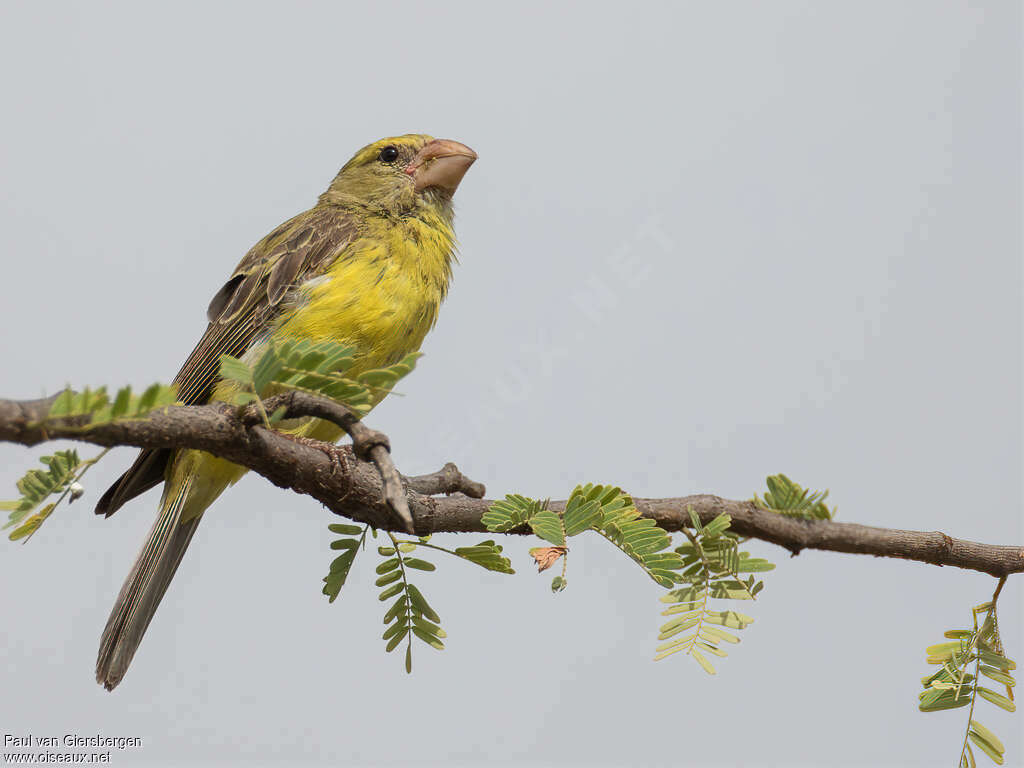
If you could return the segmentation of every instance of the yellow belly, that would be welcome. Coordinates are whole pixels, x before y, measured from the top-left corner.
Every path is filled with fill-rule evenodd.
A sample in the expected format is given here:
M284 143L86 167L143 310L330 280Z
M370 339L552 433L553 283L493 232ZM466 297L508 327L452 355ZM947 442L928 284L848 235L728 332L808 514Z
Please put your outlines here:
M422 231L411 237L402 227L394 227L387 237L356 241L338 258L326 274L302 285L269 336L245 353L246 362L256 362L268 345L290 339L329 340L354 346L357 351L351 375L391 364L419 348L426 334L433 327L449 278L448 255L452 241L429 242L433 247L425 248ZM185 520L202 513L224 489L238 481L248 469L203 452L179 451L168 474L168 491L176 488L186 476L194 477ZM320 420L304 420L286 425L281 431L333 443L342 436L341 428ZM232 402L239 389L234 382L222 381L215 388L210 399Z

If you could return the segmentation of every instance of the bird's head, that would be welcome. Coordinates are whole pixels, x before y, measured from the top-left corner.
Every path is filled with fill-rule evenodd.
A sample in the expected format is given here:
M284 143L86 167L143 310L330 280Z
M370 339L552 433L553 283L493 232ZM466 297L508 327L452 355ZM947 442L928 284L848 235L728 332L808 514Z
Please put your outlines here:
M408 134L403 136L381 139L361 149L344 166L321 198L322 203L354 203L379 207L396 214L408 213L421 206L435 206L450 207L451 198L463 177L478 156L472 149L456 141L438 139L422 134Z

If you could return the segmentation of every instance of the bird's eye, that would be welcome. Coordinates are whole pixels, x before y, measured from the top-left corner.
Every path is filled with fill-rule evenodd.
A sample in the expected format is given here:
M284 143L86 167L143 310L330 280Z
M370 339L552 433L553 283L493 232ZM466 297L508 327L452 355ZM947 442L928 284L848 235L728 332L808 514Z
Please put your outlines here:
M395 161L399 155L397 148L393 146L387 146L382 149L379 154L379 162L389 163Z

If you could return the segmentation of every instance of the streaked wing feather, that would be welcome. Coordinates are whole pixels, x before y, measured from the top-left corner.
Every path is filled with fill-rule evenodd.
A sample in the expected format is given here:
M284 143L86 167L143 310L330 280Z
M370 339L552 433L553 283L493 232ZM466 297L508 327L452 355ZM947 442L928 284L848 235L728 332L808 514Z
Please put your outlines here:
M357 229L354 219L337 209L317 208L295 217L277 228L250 250L208 306L208 328L175 377L179 400L186 405L207 403L218 379L220 356L224 354L241 357L255 340L271 326L289 290L325 270L343 248L355 238ZM110 515L129 500L160 483L173 452L143 450L132 465L102 496L96 507L96 514Z

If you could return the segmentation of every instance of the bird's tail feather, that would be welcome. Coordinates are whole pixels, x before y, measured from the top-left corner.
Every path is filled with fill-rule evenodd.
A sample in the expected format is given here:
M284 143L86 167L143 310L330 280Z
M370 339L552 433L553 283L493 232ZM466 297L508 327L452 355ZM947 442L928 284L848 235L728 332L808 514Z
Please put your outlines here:
M197 515L182 524L183 513L190 499L193 477L186 477L175 489L173 482L165 486L165 494L161 501L161 511L120 592L102 635L97 661L96 673L97 681L111 691L122 679L202 517Z

